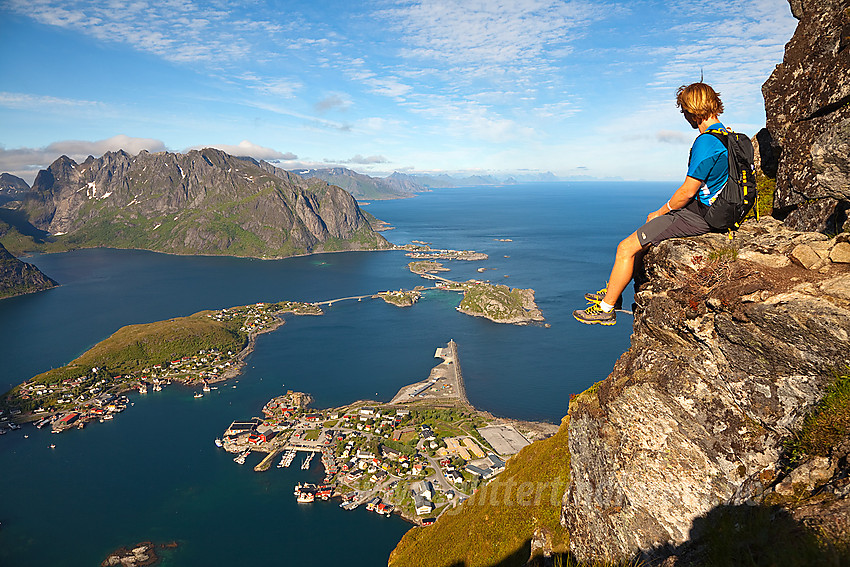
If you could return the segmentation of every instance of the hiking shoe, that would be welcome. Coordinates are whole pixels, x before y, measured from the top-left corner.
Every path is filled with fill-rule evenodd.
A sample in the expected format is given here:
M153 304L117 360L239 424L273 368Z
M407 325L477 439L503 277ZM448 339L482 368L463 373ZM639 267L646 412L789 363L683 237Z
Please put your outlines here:
M584 310L577 310L572 313L575 319L584 324L600 324L608 326L616 324L616 315L614 310L607 313L602 310L598 303L593 303Z
M591 292L585 293L584 297L588 302L597 304L604 300L605 296L607 292L607 286L596 292ZM614 306L615 309L622 309L622 296L620 296L615 303Z

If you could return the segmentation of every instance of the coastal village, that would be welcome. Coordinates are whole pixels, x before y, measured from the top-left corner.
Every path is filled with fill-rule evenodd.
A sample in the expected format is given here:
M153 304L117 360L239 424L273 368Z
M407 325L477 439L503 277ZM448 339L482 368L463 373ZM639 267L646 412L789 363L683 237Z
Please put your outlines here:
M229 329L242 340L244 346L227 348L213 343L203 348L190 349L177 337L167 349L173 356L139 360L136 354L131 366L118 373L108 366L72 364L39 375L12 389L0 398L0 435L19 429L22 423L32 422L39 428L50 426L54 433L82 427L91 422L112 420L132 404L125 394L135 391L143 395L151 391L159 391L173 383L195 387L194 396L199 397L216 388L215 383L238 376L245 357L252 352L257 335L275 330L284 322L283 315L323 315L322 307L350 299L379 298L390 304L402 307L413 306L428 289L463 293L464 297L456 310L469 315L487 318L495 322L523 325L544 321L534 302L534 290L513 289L479 280L457 282L435 274L447 271L437 260L479 261L487 259L488 255L474 251L432 250L427 243L417 241L412 245L400 247L414 260L407 265L410 271L436 283L432 286L419 285L412 290L389 290L369 295L308 303L287 301L235 307L195 314ZM178 325L187 317L152 324L136 326L140 335L154 336L160 334L163 326ZM114 348L131 351L136 347L132 344ZM486 442L482 440L479 447L487 455ZM130 356L119 352L112 357Z
M87 423L114 419L115 415L126 410L130 402L125 394L134 391L143 394L160 390L173 383L196 387L194 397L201 397L215 387L211 384L237 376L243 359L253 349L254 339L258 334L274 330L282 324L281 316L285 313L321 315L321 309L312 304L292 302L273 303L260 303L208 312L204 315L212 321L233 323L247 339L247 346L238 352L232 350L222 351L216 348L201 349L170 360L156 361L126 374L113 374L107 369L95 367L77 370L73 376L52 382L50 376L41 375L29 380L6 394L0 407L0 435L20 428L20 422L31 421L38 429L49 425L55 434L74 428L83 428Z
M340 507L350 510L362 505L368 510L387 515L395 513L412 522L427 525L471 496L477 488L501 472L509 458L534 439L549 436L557 430L555 425L504 420L474 409L467 401L455 343L451 340L447 346L436 350L435 357L443 359L424 381L403 387L389 403L362 401L344 407L321 410L310 409L310 395L290 391L269 401L262 409L263 416L231 423L215 444L236 455L233 461L244 465L253 452L264 455L254 468L259 471L296 465L308 472L314 459L320 461L324 474L322 482L304 482L295 485L293 497L301 504L338 497Z

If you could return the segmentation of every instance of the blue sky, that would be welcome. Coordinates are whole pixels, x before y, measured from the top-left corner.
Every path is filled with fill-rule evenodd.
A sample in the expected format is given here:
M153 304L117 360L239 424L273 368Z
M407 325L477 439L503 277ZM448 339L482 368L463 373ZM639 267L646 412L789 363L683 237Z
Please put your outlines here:
M367 174L383 175L393 171L506 174L550 171L560 176L581 175L657 180L682 179L693 133L674 105L676 87L704 78L720 92L727 109L721 119L729 126L752 135L765 124L761 86L781 59L796 25L786 0L684 0L619 2L536 0L331 1L195 0L150 1L0 0L0 169L32 181L36 172L64 153L77 160L111 150L183 151L208 146L271 161L287 169L341 165Z

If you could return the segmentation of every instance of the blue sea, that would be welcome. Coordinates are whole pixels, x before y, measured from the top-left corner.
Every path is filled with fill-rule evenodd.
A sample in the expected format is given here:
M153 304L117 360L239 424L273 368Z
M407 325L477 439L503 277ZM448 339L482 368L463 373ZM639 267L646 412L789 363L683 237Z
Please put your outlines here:
M0 566L96 566L114 549L142 541L177 542L178 548L163 552L163 565L343 564L357 566L385 565L390 551L411 525L395 517L388 519L362 510L342 511L333 501L297 506L291 492L295 482L320 479L320 466L305 473L296 467L253 473L258 456L241 467L212 443L233 420L256 416L267 400L290 389L312 393L317 407L338 406L362 399L389 400L401 386L424 379L435 364L434 350L455 339L469 399L476 407L500 416L558 423L567 410L569 397L608 375L619 355L628 348L632 319L621 313L615 327L585 326L572 319L571 310L584 307L583 293L604 287L617 243L643 222L675 188L672 184L579 182L439 189L404 200L373 202L363 208L396 227L383 235L398 245L421 239L436 248L469 249L487 253L490 259L479 262L444 262L451 279L477 278L536 291L537 303L551 327L500 325L456 312L460 294L429 290L415 306L401 309L377 300L339 302L319 317L289 317L280 329L260 337L243 373L199 400L190 389L173 385L160 392L129 396L135 404L112 421L57 435L28 426L0 438ZM333 253L270 261L218 257L174 256L141 251L94 249L25 258L62 285L54 290L0 301L0 385L4 390L50 368L63 365L123 326L188 315L201 310L280 300L319 301L425 284L406 268L410 259L398 251ZM631 287L624 296L626 309L631 303Z

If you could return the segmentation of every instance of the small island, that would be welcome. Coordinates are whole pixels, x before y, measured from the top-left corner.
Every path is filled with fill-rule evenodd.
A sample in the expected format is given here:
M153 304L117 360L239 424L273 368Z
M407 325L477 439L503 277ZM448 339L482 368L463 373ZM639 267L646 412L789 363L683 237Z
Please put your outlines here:
M447 260L476 261L488 260L489 256L485 253L468 250L461 251L445 249L439 250L432 250L429 246L421 245L406 254L407 256L416 260L438 260L442 259Z
M424 260L422 261L416 261L408 263L408 267L411 272L419 275L451 271L449 269L444 267L440 262Z
M117 549L111 553L105 560L101 562L101 567L145 567L158 564L161 558L156 552L157 547L164 549L174 549L179 545L175 542L158 545L148 541L149 542L141 542L129 548L123 547Z
M243 465L253 452L265 455L254 468L258 472L268 470L276 460L278 469L291 466L299 453L305 455L299 464L302 470L309 471L316 456L325 470L322 483L298 482L293 495L300 504L339 497L341 508L349 510L364 504L368 510L387 515L395 513L414 523L427 524L471 496L478 487L504 470L505 461L533 440L550 436L557 431L557 425L501 419L472 407L466 397L456 344L451 340L447 346L436 350L435 357L443 359L423 381L403 387L389 402L359 401L346 406L322 410L310 409L310 395L290 391L269 401L263 408L263 418L232 422L216 443L225 450L236 455L234 461Z
M376 294L386 302L401 307L407 307L411 306L421 298L421 292L417 290L400 290L396 291L391 291L381 292Z
M504 323L522 325L544 321L541 311L537 308L534 298L534 291L530 289L521 289L474 280L463 283L464 297L457 309L466 314L486 318L498 323Z

